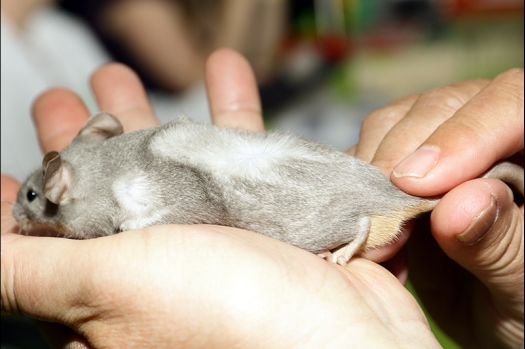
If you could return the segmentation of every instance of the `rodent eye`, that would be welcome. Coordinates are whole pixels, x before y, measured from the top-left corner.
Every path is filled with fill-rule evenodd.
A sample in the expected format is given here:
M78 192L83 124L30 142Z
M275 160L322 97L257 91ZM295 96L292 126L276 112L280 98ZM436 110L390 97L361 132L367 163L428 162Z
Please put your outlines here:
M35 192L31 189L29 189L26 195L28 201L31 202L38 196L36 192Z

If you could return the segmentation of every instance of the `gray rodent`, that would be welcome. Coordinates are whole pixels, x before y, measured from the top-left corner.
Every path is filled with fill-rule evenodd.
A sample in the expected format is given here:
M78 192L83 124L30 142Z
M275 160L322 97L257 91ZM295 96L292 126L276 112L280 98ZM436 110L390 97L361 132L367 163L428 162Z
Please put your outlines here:
M329 261L344 264L359 250L383 245L393 241L406 220L433 209L439 200L411 196L398 189L377 169L369 164L319 143L281 132L253 133L236 129L221 129L211 125L195 123L184 117L158 127L125 133L119 121L110 114L102 112L90 118L71 144L60 153L52 151L45 155L42 169L36 170L22 185L12 212L22 230L29 230L38 226L49 227L69 237L82 239L98 237L152 225L169 224L215 224L242 228L266 235L315 253L324 253ZM512 182L523 193L523 168L509 163L503 163L485 175Z

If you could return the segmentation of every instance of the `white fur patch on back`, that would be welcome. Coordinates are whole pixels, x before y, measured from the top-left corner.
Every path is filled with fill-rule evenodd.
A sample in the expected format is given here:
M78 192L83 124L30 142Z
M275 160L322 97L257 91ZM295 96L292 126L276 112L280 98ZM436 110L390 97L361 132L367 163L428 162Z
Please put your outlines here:
M112 189L122 211L119 221L121 230L123 231L142 228L152 224L162 216L164 210L158 208L156 196L154 191L148 180L147 176L143 173L136 173L134 174L127 174L117 179L113 185Z
M223 129L219 130L198 125L182 125L184 126L170 128L154 137L150 146L154 153L205 169L216 175L232 176L237 175L245 178L264 179L268 171L291 158L305 158L311 156L310 152L297 146L297 142L287 135L276 137L272 135L264 136L245 137L232 130Z

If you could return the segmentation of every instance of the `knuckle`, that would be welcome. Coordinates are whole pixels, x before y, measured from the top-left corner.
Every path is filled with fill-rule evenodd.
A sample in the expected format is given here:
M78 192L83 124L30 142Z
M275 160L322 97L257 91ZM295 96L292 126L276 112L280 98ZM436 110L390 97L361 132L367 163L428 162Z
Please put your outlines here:
M517 87L521 87L522 91L523 90L524 82L524 69L522 68L512 68L496 76L495 80L502 80L508 83Z
M377 157L372 160L371 164L380 169L380 170L385 176L389 177L391 172L394 168L399 162L399 160L390 159L384 158L377 158Z
M375 110L366 116L363 120L361 125L361 129L368 129L373 128L378 126L393 125L395 124L406 115L408 109L404 107L393 105L388 105L379 108Z
M422 95L419 102L426 106L443 109L454 111L454 112L458 110L467 103L471 96L465 93L464 89L453 85L448 86L435 88L428 91Z
M509 102L517 104L519 117L523 118L524 90L524 70L521 68L513 68L502 73L497 76L494 80L496 83L501 84L502 88L500 91L502 91L509 97Z
M490 84L491 80L489 79L474 79L472 80L464 80L455 82L449 85L451 87L461 91L468 96L472 97L479 93L485 87Z

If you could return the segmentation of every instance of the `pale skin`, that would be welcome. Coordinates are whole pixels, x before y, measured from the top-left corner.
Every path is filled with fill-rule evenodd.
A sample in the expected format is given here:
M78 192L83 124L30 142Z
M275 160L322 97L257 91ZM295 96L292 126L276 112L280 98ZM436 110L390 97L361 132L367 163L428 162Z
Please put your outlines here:
M188 89L202 80L205 55L194 41L191 31L191 27L186 22L185 14L177 1L125 1L121 2L114 2L105 8L100 19L103 23L104 30L127 50L138 64L161 86L169 91L178 92Z
M39 320L44 333L53 346L70 348L157 347L213 348L269 347L276 348L335 347L428 348L439 347L417 303L396 278L380 265L362 258L355 258L345 267L331 264L311 254L258 234L231 228L211 226L170 226L154 227L86 241L20 236L5 217L9 212L18 184L7 176L2 177L2 312L27 315ZM254 78L247 63L232 51L223 50L215 53L208 62L206 74L212 114L215 124L226 127L239 127L262 132L263 126ZM101 108L119 117L127 131L155 125L156 121L140 84L133 73L120 65L109 65L96 72L91 82ZM36 101L33 111L43 151L64 148L89 116L80 99L67 90L55 89L44 94ZM513 203L504 186L496 182L491 184L500 213L491 230L477 244L468 246L447 240L455 249L478 250L487 253L485 244L501 236L523 235L523 227L509 230L506 224L514 219L523 220L523 214ZM523 286L509 289L507 280L491 280L489 273L481 272L488 267L467 256L465 260L455 260L490 287L501 314L516 328L521 325L516 303ZM467 189L462 184L448 194L433 214L432 221L435 237L440 211L455 208L465 197L453 194ZM373 131L364 123L360 144L365 141L375 144L367 154L379 156L381 140L389 138L387 132ZM465 331L466 343L494 343L498 323L481 333ZM446 226L448 237L462 232L479 212L474 209L460 217L466 225ZM519 266L508 270L509 280L523 278L523 244L521 240L521 257L514 260ZM396 251L392 247L366 254L381 261ZM500 346L524 342L510 331L510 335L498 338ZM514 298L497 297L497 289L512 294ZM400 112L398 119L383 130L394 129L402 117ZM485 315L483 323L490 323L491 313ZM517 245L512 239L506 238L509 247ZM488 302L470 297L470 302ZM446 320L452 323L460 319L451 317Z
M412 281L433 317L445 331L466 347L515 347L523 345L523 233L523 207L513 203L511 191L499 181L488 179L467 180L474 178L495 162L509 157L523 166L523 87L524 69L511 69L490 80L463 81L393 102L368 116L362 126L359 143L350 149L350 153L380 167L400 189L415 195L430 196L450 191L431 214L431 235L429 229L416 231L408 243L408 266ZM415 164L429 164L431 168L425 176L418 174L419 169ZM402 275L407 266L394 262L396 271ZM403 159L420 147L424 148L408 160Z
M286 1L273 1L269 2L238 0L221 1L213 6L208 2L194 2L193 7L198 10L198 16L214 27L207 30L210 37L204 40L194 33L199 30L199 25L188 20L186 12L178 1L125 1L113 2L103 10L101 19L105 33L117 40L133 57L136 63L158 84L169 91L178 92L187 90L202 80L205 57L216 47L229 47L245 54L254 67L258 81L264 81L270 78L274 69L276 51L284 31ZM260 5L264 5L265 11L261 12Z
M24 26L27 19L29 15L33 13L35 10L48 4L53 2L53 0L26 0L22 1L16 0L3 0L1 3L1 7L3 15L7 15L13 23L17 26L21 28Z

